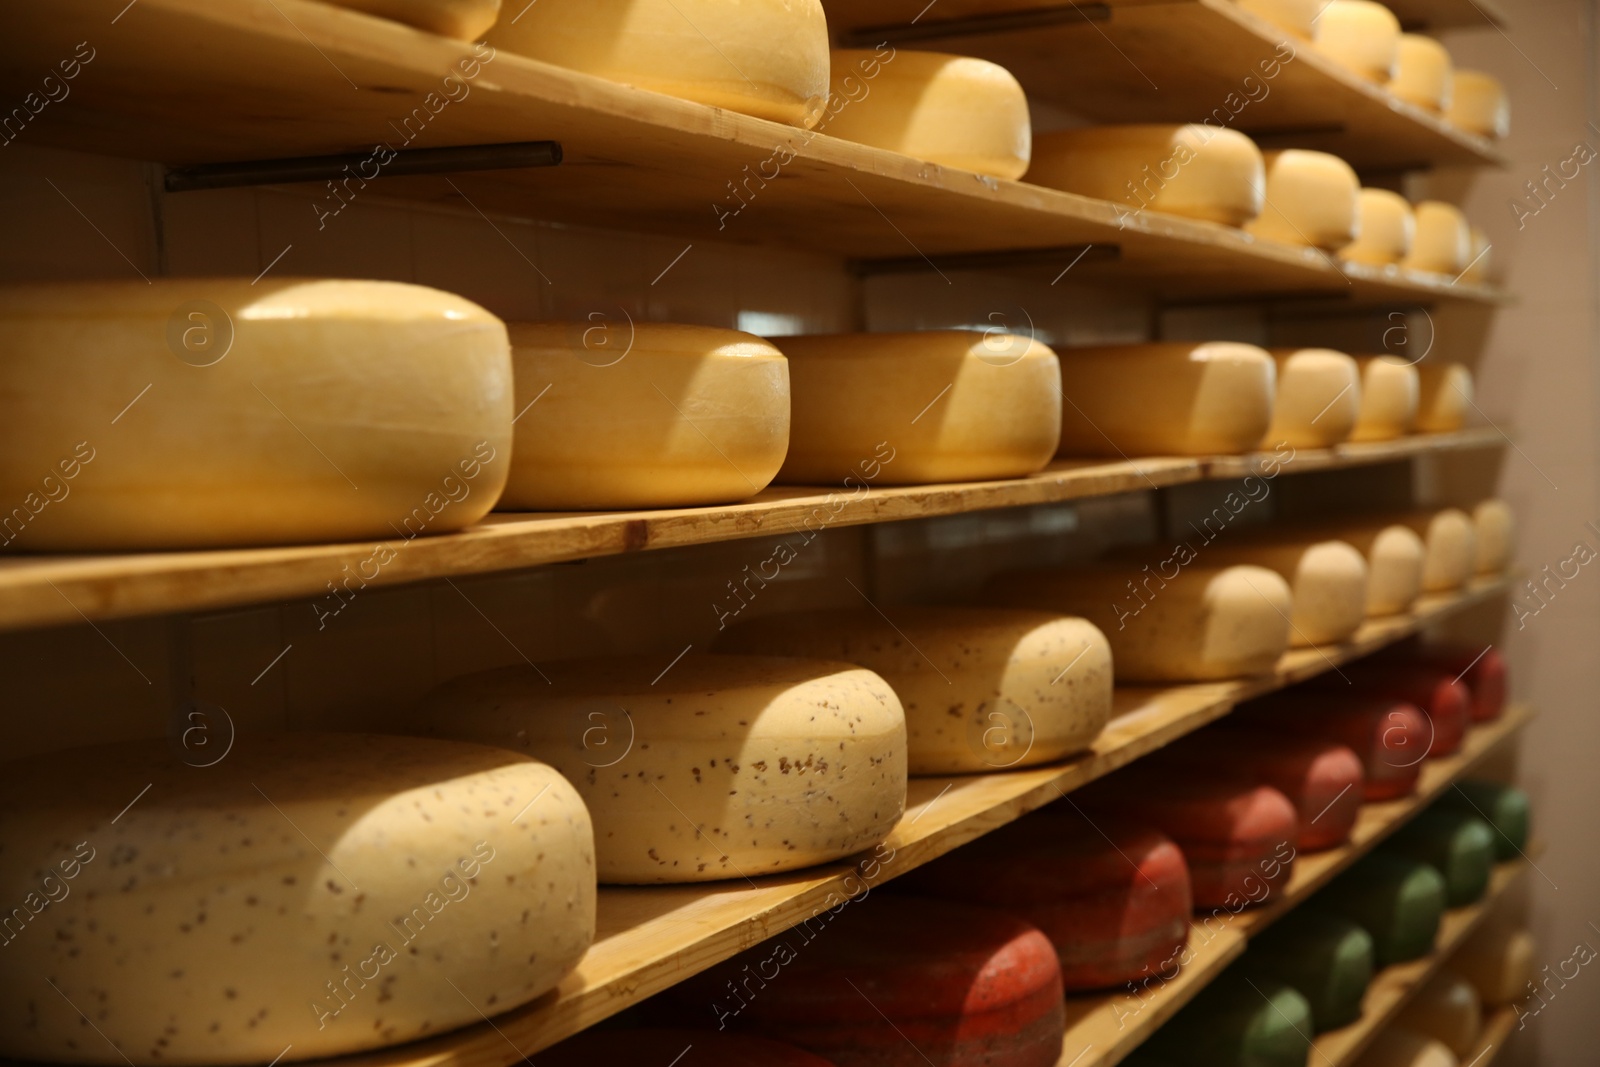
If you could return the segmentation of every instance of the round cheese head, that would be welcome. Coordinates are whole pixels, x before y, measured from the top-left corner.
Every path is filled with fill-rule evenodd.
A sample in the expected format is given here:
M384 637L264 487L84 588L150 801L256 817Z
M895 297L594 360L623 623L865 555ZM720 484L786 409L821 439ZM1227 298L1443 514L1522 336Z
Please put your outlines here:
M1492 265L1491 252L1492 247L1487 234L1482 228L1474 225L1469 227L1470 255L1469 263L1461 275L1461 279L1473 284L1486 285L1491 282Z
M1239 7L1268 21L1278 28L1291 34L1299 40L1309 41L1314 37L1316 17L1322 6L1322 0L1238 0Z
M1402 100L1434 113L1442 113L1449 107L1452 91L1452 62L1449 54L1442 44L1430 37L1409 33L1401 35L1397 52L1396 73L1388 85L1389 91Z
M1364 927L1374 940L1376 965L1383 967L1421 957L1433 950L1445 908L1445 885L1442 876L1429 865L1381 851L1366 856L1338 878L1317 899L1317 907L1343 915Z
M582 795L594 820L599 880L608 883L696 882L763 875L815 865L871 847L886 838L903 813L906 784L906 728L901 703L882 677L849 664L794 659L688 653L676 661L636 658L575 660L486 672L447 682L426 699L412 720L419 731L502 746L536 755L562 771Z
M108 1065L260 1064L281 1056L311 1060L408 1042L481 1021L481 1009L510 1010L552 989L576 964L594 938L596 893L592 829L573 786L547 766L503 749L397 737L283 732L247 735L204 767L180 758L166 742L124 742L6 765L0 780L0 847L7 859L0 881L6 900L27 905L8 914L0 963L0 1053L10 1059ZM94 1013L91 1031L78 1009Z
M1388 8L1372 0L1329 0L1316 20L1314 40L1317 50L1369 81L1384 85L1393 79L1398 64L1401 29L1399 21Z
M1311 535L1252 539L1243 543L1208 546L1200 550L1207 563L1252 564L1274 571L1289 583L1292 598L1290 647L1309 647L1345 641L1354 635L1365 620L1369 580L1368 567L1362 553L1344 541Z
M1061 353L1063 397L1059 454L1063 457L1236 454L1259 446L1272 420L1276 373L1272 356L1256 346L1230 342L1157 343L1064 349Z
M787 449L790 417L788 367L782 353L761 338L730 330L678 325L609 322L514 324L510 327L517 411L509 479L499 506L503 510L578 510L675 507L729 503L755 495L775 477Z
M1231 968L1199 992L1197 996L1151 1036L1145 1047L1163 1062L1191 1067L1198 1064L1261 1067L1294 1067L1311 1062L1312 1008L1306 998L1293 988L1263 976L1250 977L1243 966Z
M1272 421L1265 440L1272 445L1287 444L1296 448L1325 448L1344 442L1353 430L1360 412L1361 394L1358 368L1351 356L1329 349L1273 349L1277 382Z
M1358 418L1350 437L1350 441L1377 441L1390 440L1409 434L1415 425L1419 403L1420 379L1415 364L1391 355L1356 357L1361 374L1361 403Z
M1362 188L1360 192L1358 236L1355 241L1341 249L1339 255L1345 260L1379 266L1398 264L1410 253L1415 233L1415 218L1410 204L1401 195L1385 189Z
M1439 872L1445 879L1447 907L1465 907L1480 900L1488 888L1494 863L1494 846L1496 835L1490 824L1477 814L1441 807L1435 807L1423 812L1381 846L1386 851L1424 862Z
M1039 471L1050 461L1061 431L1060 368L1056 354L1048 346L1021 335L957 330L937 330L908 333L872 333L782 338L778 341L789 361L792 396L791 436L788 453L777 480L788 485L905 485L1018 477Z
M396 538L458 530L484 517L501 493L510 463L512 380L505 326L479 306L439 290L388 282L162 278L151 283L98 282L0 287L0 495L27 510L0 535L26 549L60 551L192 548Z
M1343 160L1327 153L1293 149L1265 154L1266 173L1264 203L1261 215L1245 229L1255 236L1292 245L1330 250L1339 250L1354 242L1360 231L1360 183L1353 169Z
M1470 371L1461 363L1425 362L1417 365L1419 377L1419 402L1415 429L1420 433L1455 432L1466 426L1475 407L1473 379Z
M832 58L832 84L828 114L816 125L819 132L954 168L1005 179L1019 179L1029 167L1032 143L1031 124L1026 96L1016 78L1002 66L982 59L933 52L883 49L875 50L834 50Z
M1436 511L1420 512L1402 516L1396 520L1408 526L1423 539L1425 548L1422 587L1423 592L1431 593L1452 592L1462 587L1473 575L1477 557L1473 521L1465 512L1455 508L1446 508Z
M1486 1009L1493 1010L1522 999L1535 972L1535 948L1531 935L1509 916L1501 914L1493 916L1463 944L1452 959L1452 967L1473 985Z
M719 650L853 662L874 671L891 685L904 707L908 739L908 770L913 775L981 772L1055 761L1089 746L1109 719L1112 707L1111 652L1105 637L1086 620L1022 610L897 606L882 614L873 608L813 611L762 617L729 630L719 643Z
M1372 937L1360 926L1342 918L1306 906L1294 910L1252 942L1243 965L1246 970L1286 983L1304 995L1310 1003L1316 1033L1349 1026L1361 1016L1363 999L1374 972Z
M1397 1025L1442 1043L1458 1056L1466 1056L1475 1046L1482 1029L1481 1011L1477 994L1471 984L1453 970L1446 968L1438 971L1401 1011L1396 1020Z
M1416 1033L1400 1025L1391 1025L1379 1032L1356 1062L1356 1067L1459 1067L1459 1062L1454 1052L1445 1044L1428 1036Z
M1490 499L1480 503L1474 508L1473 517L1476 551L1474 573L1482 575L1502 574L1510 564L1515 542L1515 519L1509 506L1504 500Z
M485 37L496 48L628 85L803 128L812 128L820 119L828 102L830 63L827 28L821 0L744 0L732 5L716 0L578 0L570 2L532 3L511 19L502 18Z
M1471 257L1471 241L1470 228L1460 210L1453 205L1439 201L1424 201L1415 205L1416 232L1411 252L1400 265L1407 269L1457 276L1467 268Z
M1480 136L1497 139L1508 135L1510 118L1509 99L1503 84L1497 78L1480 71L1459 69L1454 72L1452 97L1447 112L1448 121L1459 128Z
M477 40L482 33L495 23L500 11L500 0L320 0L331 5L360 11L444 36L467 41Z
M1236 131L1203 125L1151 125L1092 126L1042 134L1035 138L1033 160L1026 177L1032 183L1113 202L1120 217L1149 210L1240 227L1261 213L1264 166L1260 150L1247 136Z

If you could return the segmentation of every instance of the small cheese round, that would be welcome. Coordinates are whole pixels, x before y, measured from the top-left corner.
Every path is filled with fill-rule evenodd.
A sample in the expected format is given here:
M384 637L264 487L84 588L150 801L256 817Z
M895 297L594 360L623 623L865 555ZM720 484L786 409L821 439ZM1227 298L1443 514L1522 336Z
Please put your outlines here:
M1049 347L1028 337L1000 332L937 330L924 332L855 334L780 338L779 343L789 361L792 401L790 448L777 480L785 484L842 484L904 485L1017 477L1037 472L1050 462L1061 431L1061 378L1058 357Z
M1360 756L1345 744L1316 737L1264 732L1254 724L1229 718L1215 726L1142 758L1157 766L1171 766L1177 774L1188 774L1197 766L1225 766L1281 791L1293 803L1298 821L1297 849L1302 852L1321 851L1346 843L1359 816L1364 790L1364 771Z
M450 293L413 285L377 281L163 278L152 281L0 286L0 497L33 514L18 534L15 523L5 528L20 548L55 551L197 548L382 539L448 532L476 523L492 508L508 476L513 413L511 364L505 326L482 308Z
M890 684L904 707L908 739L908 768L911 775L963 773L1033 765L1057 760L1088 747L1112 716L1112 667L1109 643L1093 625L1085 620L1021 610L901 606L888 609L888 617L873 608L812 611L766 616L732 628L719 642L719 650L853 662L876 672Z
M1452 967L1473 985L1486 1009L1493 1010L1522 999L1535 972L1535 947L1531 935L1508 914L1493 916L1461 946L1452 960Z
M1471 259L1471 237L1469 225L1460 210L1453 205L1439 201L1422 201L1414 206L1416 225L1415 236L1411 252L1400 264L1406 269L1445 274L1455 277L1465 270Z
M1031 157L1032 131L1026 93L1013 75L1002 66L983 59L932 52L896 50L890 59L873 50L834 50L832 57L832 81L829 114L816 125L818 132L948 166L1004 179L1018 179L1027 171Z
M676 661L634 658L575 660L497 670L459 678L433 691L412 719L418 731L526 751L551 763L578 788L594 820L599 881L624 884L695 882L769 874L815 865L871 847L886 838L903 813L906 784L906 726L900 701L882 677L848 664L783 658L688 653Z
M1458 1056L1464 1056L1475 1047L1482 1029L1482 1015L1477 994L1472 985L1454 971L1446 968L1438 971L1401 1011L1396 1021L1398 1025L1441 1042Z
M1248 971L1267 976L1295 988L1310 1001L1315 1031L1319 1033L1348 1026L1362 1015L1362 1003L1374 973L1374 947L1371 937L1362 927L1346 919L1307 907L1295 909L1258 938L1252 939L1243 966Z
M0 892L34 912L16 935L8 912L5 952L0 952L0 1051L7 1059L112 1065L261 1064L293 1051L291 1059L317 1059L404 1043L481 1021L481 1009L509 1010L547 993L577 964L594 937L596 892L592 826L576 790L550 767L504 749L410 738L319 733L259 733L245 737L205 767L192 765L164 741L124 742L8 764L0 776Z
M1478 504L1473 510L1473 520L1476 549L1474 574L1491 575L1503 573L1510 564L1515 542L1515 520L1509 505L1501 499L1489 499Z
M1348 747L1361 760L1363 773L1362 798L1368 803L1394 799L1415 792L1428 748L1434 735L1430 723L1415 706L1395 700L1297 687L1280 697L1268 698L1241 712L1238 723L1263 731L1286 731L1326 739Z
M500 13L501 0L320 0L331 5L360 11L444 36L467 41L475 40L494 24Z
M1475 410L1473 376L1463 364L1424 361L1417 366L1419 377L1419 402L1415 430L1420 433L1434 433L1459 431L1468 424L1471 414Z
M1348 261L1383 266L1400 263L1410 253L1415 233L1415 219L1411 205L1400 194L1384 189L1363 187L1360 191L1358 236L1356 240L1339 251L1340 257Z
M1316 535L1347 542L1365 557L1369 574L1366 602L1367 616L1382 616L1406 612L1421 593L1426 549L1421 537L1408 526L1393 522L1357 520L1316 527Z
M1397 53L1396 73L1388 85L1389 91L1402 100L1434 113L1443 113L1449 106L1452 94L1452 63L1448 51L1437 40L1423 35L1406 33L1401 35Z
M1445 879L1447 907L1465 907L1480 900L1488 889L1494 863L1494 842L1496 836L1490 824L1477 814L1435 806L1423 812L1380 846L1386 851L1421 861L1438 870Z
M1486 285L1491 282L1492 264L1491 251L1492 247L1487 234L1481 227L1473 225L1469 227L1470 251L1470 258L1467 266L1461 274L1461 279L1473 284Z
M1325 448L1344 442L1355 426L1361 406L1359 371L1355 362L1349 355L1329 349L1273 349L1277 382L1272 422L1265 439L1269 445L1287 444L1296 448Z
M1025 177L1031 183L1113 202L1121 214L1149 210L1240 227L1261 213L1265 177L1262 153L1250 138L1234 130L1203 125L1146 125L1089 126L1043 134L1035 138L1032 164Z
M1398 63L1401 28L1399 21L1387 7L1372 0L1329 0L1317 18L1314 40L1317 50L1369 81L1384 85L1394 77Z
M1358 237L1360 221L1360 182L1354 170L1339 157L1321 152L1293 149L1265 154L1264 207L1260 216L1245 228L1256 237L1298 246L1335 250L1346 247Z
M1229 969L1207 986L1164 1025L1154 1031L1146 1046L1159 1063L1197 1067L1300 1067L1313 1061L1311 1038L1314 1029L1311 1004L1294 988L1262 976L1251 978L1241 966Z
M1355 1063L1357 1067L1459 1067L1459 1062L1454 1052L1446 1045L1430 1037L1416 1033L1399 1025L1391 1025L1379 1032Z
M1236 454L1257 447L1271 424L1276 380L1275 364L1268 352L1253 345L1228 342L1199 343L1154 343L1063 349L1060 354L1064 386L1059 453L1063 457Z
M1310 41L1314 37L1316 18L1322 6L1322 0L1238 0L1238 7L1261 17L1281 29L1304 41Z
M1207 563L1252 564L1274 571L1290 584L1292 600L1290 647L1311 647L1348 640L1365 621L1369 580L1368 568L1362 553L1346 542L1314 537L1254 539L1240 544L1208 546L1201 551Z
M787 361L778 349L758 337L730 330L678 325L595 323L511 324L517 412L509 480L499 505L501 510L574 510L675 507L727 503L754 496L775 477L787 449L790 411Z
M1517 858L1529 841L1530 804L1527 794L1520 789L1500 783L1482 780L1462 780L1439 800L1440 805L1487 819L1495 831L1494 847L1496 862L1504 862ZM1475 714L1474 721L1484 721Z
M1423 957L1433 949L1445 909L1445 886L1443 877L1433 868L1424 863L1380 851L1369 854L1330 884L1317 898L1317 906L1350 919L1365 928L1374 940L1375 962L1382 967Z
M1421 512L1403 516L1399 519L1424 539L1425 549L1422 589L1429 593L1450 592L1460 589L1473 575L1477 557L1473 522L1465 512L1455 508L1446 508L1433 512Z
M531 3L513 18L500 20L486 36L487 43L510 52L643 89L809 129L820 120L829 98L830 58L827 27L821 0L744 0L732 6L722 0L583 0L564 2Z
M1419 374L1414 364L1393 355L1356 357L1361 373L1361 404L1359 416L1350 437L1351 442L1391 440L1409 434L1414 427L1419 403L1420 385Z
M1510 112L1509 99L1503 84L1496 78L1482 71L1458 69L1454 72L1452 97L1446 117L1450 123L1470 133L1493 139L1503 138L1509 134Z

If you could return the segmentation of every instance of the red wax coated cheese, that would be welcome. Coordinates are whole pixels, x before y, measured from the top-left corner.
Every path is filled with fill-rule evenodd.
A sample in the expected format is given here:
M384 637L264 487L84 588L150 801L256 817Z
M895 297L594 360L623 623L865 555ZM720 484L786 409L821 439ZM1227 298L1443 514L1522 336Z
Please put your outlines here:
M1507 697L1507 666L1505 658L1497 648L1486 648L1469 645L1424 646L1417 659L1462 680L1471 694L1471 718L1473 722L1488 722L1499 718L1504 709Z
M831 1062L793 1046L753 1036L715 1031L646 1028L633 1030L587 1031L537 1054L538 1067L606 1067L614 1065L671 1063L676 1067L831 1067Z
M1349 682L1335 675L1324 676L1317 681L1319 686L1333 693L1349 689L1352 681L1356 691L1387 699L1403 701L1421 710L1429 725L1428 759L1451 755L1460 750L1470 719L1471 696L1465 685L1443 670L1420 663L1397 664L1384 661L1368 661L1347 669Z
M1365 784L1363 800L1367 802L1390 800L1415 792L1423 760L1429 755L1432 730L1424 714L1408 703L1371 697L1311 691L1300 688L1255 703L1235 715L1238 722L1253 724L1264 730L1276 730L1321 738L1349 747L1361 760Z

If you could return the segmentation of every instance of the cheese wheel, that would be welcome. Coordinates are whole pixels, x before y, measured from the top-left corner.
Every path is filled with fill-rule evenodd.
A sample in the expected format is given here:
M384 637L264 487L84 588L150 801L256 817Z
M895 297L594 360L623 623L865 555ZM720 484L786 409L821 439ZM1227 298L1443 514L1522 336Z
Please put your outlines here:
M906 787L905 718L895 694L878 675L850 665L818 661L690 653L673 662L628 658L577 660L491 671L457 679L434 690L412 718L417 731L519 749L547 760L574 783L594 817L598 878L607 883L694 882L788 871L847 856L882 841L902 815Z
M1326 539L1293 537L1252 539L1239 543L1208 546L1202 550L1207 564L1254 564L1278 573L1290 586L1292 601L1290 629L1290 647L1304 648L1345 641L1355 634L1366 618L1369 575L1364 556L1347 542Z
M1191 1002L1153 1033L1146 1046L1156 1062L1168 1062L1186 1067L1305 1067L1310 1061L1313 1022L1311 1004L1294 988L1264 977L1250 977L1246 968L1235 965L1198 993Z
M1471 695L1465 684L1448 672L1425 663L1379 657L1356 663L1340 674L1325 675L1309 683L1335 693L1353 692L1411 704L1423 712L1429 724L1428 756L1434 758L1451 755L1458 751L1464 739L1471 717Z
M1085 620L1021 610L900 606L889 609L888 617L873 608L811 611L767 616L733 627L718 643L721 651L802 657L856 663L882 676L893 688L905 711L910 775L962 773L1033 765L1057 760L1090 746L1112 714L1112 665L1110 647L1103 634Z
M1365 557L1368 569L1366 611L1369 618L1407 612L1421 593L1426 551L1422 538L1408 526L1395 522L1355 520L1315 527L1315 535L1348 543Z
M434 289L389 282L161 278L150 284L115 282L8 286L0 291L0 495L13 505L2 535L21 549L90 551L255 545L314 541L393 540L460 529L484 517L499 495L510 464L512 381L505 326L481 307Z
M1170 580L1130 563L1109 562L1086 568L1013 571L994 576L983 595L992 603L1080 615L1099 627L1110 643L1116 679L1120 682L1202 681L1269 673L1288 647L1291 595L1287 584L1274 572L1255 566L1215 567L1191 562Z
M1502 914L1493 916L1463 944L1452 959L1452 967L1472 984L1485 1008L1492 1011L1524 998L1535 974L1535 948L1531 935L1509 916Z
M1299 40L1310 41L1314 37L1316 17L1322 5L1322 0L1238 0L1239 7L1268 21L1278 28L1291 34Z
M1175 774L1191 773L1194 766L1226 766L1284 794L1294 806L1299 826L1297 849L1302 852L1324 850L1346 842L1358 816L1365 787L1361 758L1347 745L1311 736L1285 735L1263 731L1255 724L1240 724L1225 720L1216 728L1207 730L1145 757L1155 766L1169 766Z
M1470 256L1468 264L1462 271L1460 278L1472 284L1485 285L1490 284L1492 263L1491 254L1492 245L1487 234L1480 226L1469 225Z
M1454 72L1452 97L1447 113L1448 121L1459 128L1482 137L1496 139L1508 136L1510 119L1509 98L1503 85L1498 79L1482 71L1458 69Z
M1362 187L1359 194L1357 238L1339 251L1341 258L1349 261L1379 266L1398 264L1410 253L1415 234L1415 218L1410 203L1398 194L1386 189Z
M1455 1054L1447 1045L1430 1037L1416 1033L1398 1025L1391 1025L1377 1033L1372 1042L1355 1062L1356 1067L1459 1067L1459 1062Z
M1368 802L1390 800L1414 793L1433 734L1421 711L1409 704L1359 693L1344 694L1298 688L1255 704L1237 715L1237 724L1269 734L1285 732L1320 738L1348 747L1361 759L1363 775L1363 799Z
M1398 63L1401 28L1399 21L1387 7L1372 0L1331 0L1322 9L1316 21L1314 40L1317 50L1367 80L1381 84L1387 83L1394 77Z
M1479 503L1472 512L1476 548L1474 574L1495 575L1502 574L1510 566L1515 540L1515 519L1509 505L1501 499L1490 499Z
M675 1029L645 1027L619 1030L590 1029L538 1053L540 1067L593 1067L610 1064L644 1064L677 1056L671 1067L749 1067L754 1063L767 1067L835 1067L831 1063L805 1050L757 1036L707 1029Z
M1359 236L1360 212L1360 182L1353 169L1339 157L1321 152L1293 149L1265 154L1264 208L1258 218L1246 226L1246 231L1259 238L1331 251L1345 248Z
M586 0L560 3L532 3L513 18L500 20L486 37L487 42L506 51L644 89L807 129L819 122L828 101L830 69L829 44L824 12L819 0L746 0L731 6L718 0Z
M904 485L1017 477L1037 472L1049 462L1060 433L1060 367L1056 354L1044 344L1019 335L958 330L789 337L780 342L789 363L792 399L790 448L777 480L785 484Z
M1354 442L1391 440L1409 434L1415 425L1420 395L1419 375L1414 364L1391 355L1356 357L1361 373L1361 405L1358 419L1349 439Z
M1272 349L1276 370L1276 388L1272 421L1265 440L1275 445L1287 444L1296 448L1324 448L1344 442L1353 429L1360 410L1359 370L1354 360L1344 353L1322 348L1289 349Z
M1262 153L1248 137L1236 131L1204 125L1147 124L1085 127L1037 135L1027 179L1031 183L1113 202L1120 218L1148 210L1240 227L1261 213L1265 174Z
M444 36L462 40L475 40L497 20L501 5L500 0L320 0L330 5L360 11Z
M1402 100L1434 113L1442 113L1448 109L1452 94L1452 62L1448 51L1435 39L1418 34L1404 33L1399 40L1395 75L1388 84L1389 91Z
M1445 907L1445 881L1432 866L1379 850L1368 855L1317 895L1315 906L1343 916L1361 925L1373 938L1375 963L1380 967L1419 958L1433 949Z
M1269 353L1253 345L1212 341L1204 344L1154 343L1064 349L1061 353L1064 394L1059 455L1120 457L1169 454L1175 455L1236 454L1258 446L1271 423L1277 372Z
M292 1060L328 1057L407 1042L480 1021L481 1009L510 1010L552 989L583 955L594 936L596 896L591 822L574 788L549 767L503 749L405 738L338 734L262 733L233 747L211 767L189 766L163 741L139 741L59 752L54 759L9 762L0 776L0 848L8 859L0 879L6 899L35 911L18 932L10 912L0 962L0 1051L7 1059L92 1064L260 1064L289 1053ZM93 1012L94 1034L77 1008Z
M1497 720L1504 710L1507 690L1507 671L1505 658L1497 648L1463 644L1427 645L1411 653L1421 660L1464 682L1471 693L1471 716L1474 723Z
M1475 1047L1482 1030L1482 1015L1477 994L1472 985L1454 971L1446 968L1438 971L1415 995L1396 1018L1397 1025L1439 1041L1458 1056L1465 1056Z
M1309 1002L1315 1031L1319 1033L1349 1025L1361 1017L1363 999L1374 974L1374 944L1369 934L1357 923L1307 907L1296 909L1251 943L1243 964L1248 971L1270 977L1299 991Z
M735 331L680 325L551 323L510 325L517 411L509 479L499 505L502 510L575 510L672 507L728 503L752 496L773 480L789 444L789 388L787 360L763 339Z
M871 50L834 50L833 55L830 113L818 125L819 132L940 164L1002 179L1018 179L1028 170L1032 148L1031 122L1026 95L1015 77L1001 65L982 59L934 52L895 50L890 60Z
M1494 830L1494 858L1498 863L1519 857L1529 839L1530 805L1527 794L1516 787L1483 780L1466 780L1458 782L1440 798L1439 805L1464 814L1470 814L1487 821Z
M1465 270L1471 260L1471 237L1469 225L1460 210L1453 205L1439 201L1423 201L1414 205L1415 233L1412 250L1400 265L1406 269L1457 276Z
M1475 408L1472 373L1460 363L1422 362L1417 368L1419 375L1419 401L1416 429L1419 433L1450 432L1458 431L1468 424L1471 411Z
M1473 522L1466 513L1456 508L1446 508L1438 511L1414 513L1397 518L1423 538L1425 547L1422 588L1427 593L1453 592L1464 586L1473 575L1477 556Z
M1428 864L1444 877L1447 907L1463 907L1481 900L1488 888L1494 862L1494 831L1486 821L1477 815L1436 806L1422 813L1409 824L1403 827L1382 846L1385 851Z

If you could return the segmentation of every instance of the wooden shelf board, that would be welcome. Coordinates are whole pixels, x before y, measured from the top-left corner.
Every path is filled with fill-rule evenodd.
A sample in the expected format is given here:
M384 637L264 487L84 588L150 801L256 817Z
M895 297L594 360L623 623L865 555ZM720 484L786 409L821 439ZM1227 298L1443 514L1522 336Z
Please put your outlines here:
M496 513L476 527L460 533L387 542L395 557L369 585L379 586L503 571L571 560L764 536L787 536L802 530L886 522L1103 496L1220 478L1242 477L1267 459L1266 453L1240 457L1152 458L1118 462L1059 461L1037 476L1002 481L870 489L863 493L840 493L845 505L834 515L824 488L772 487L747 502L725 506L644 511L571 514ZM353 571L374 552L372 543L103 555L19 555L0 560L0 631L166 613L196 611L321 595L347 564ZM1296 471L1397 461L1445 449L1495 446L1503 440L1493 429L1407 438L1386 443L1300 451L1282 469Z
M1493 1011L1485 1020L1482 1031L1470 1052L1460 1060L1462 1067L1489 1067L1504 1050L1508 1040L1517 1027L1517 1013L1510 1006Z
M1431 33L1447 29L1506 28L1508 20L1502 5L1496 0L1389 0L1386 4L1408 32L1426 31Z

